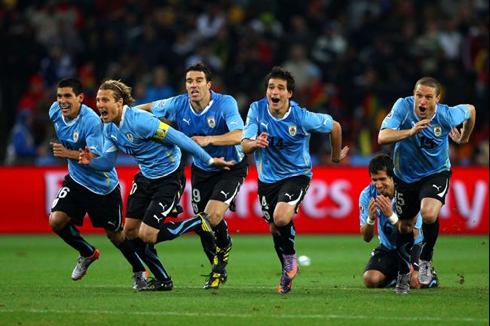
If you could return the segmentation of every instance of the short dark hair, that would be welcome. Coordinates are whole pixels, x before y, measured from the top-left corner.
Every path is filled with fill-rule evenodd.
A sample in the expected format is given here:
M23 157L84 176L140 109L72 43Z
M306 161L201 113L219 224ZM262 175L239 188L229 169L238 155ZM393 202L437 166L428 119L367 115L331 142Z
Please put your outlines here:
M435 78L429 77L423 77L417 81L414 88L417 88L418 85L421 85L430 87L435 88L436 92L436 96L440 95L441 89L441 85Z
M57 88L63 88L67 87L72 88L72 89L75 94L75 95L79 95L84 92L82 84L78 79L74 78L65 78L61 80L60 80L57 85Z
M212 75L210 70L208 66L201 62L197 62L187 67L185 71L185 75L190 71L199 71L204 73L205 75L206 81L208 81L208 82L212 80Z
M393 163L392 159L389 155L385 154L379 154L371 159L369 163L369 174L375 174L379 172L380 171L385 171L387 175L388 176L392 178L393 178L394 174L393 167Z
M284 69L284 68L278 66L274 66L276 67L273 67L270 73L266 76L265 81L265 85L266 89L267 89L269 82L270 79L274 78L281 79L286 81L286 86L288 91L294 92L295 88L295 80L293 76L289 71Z

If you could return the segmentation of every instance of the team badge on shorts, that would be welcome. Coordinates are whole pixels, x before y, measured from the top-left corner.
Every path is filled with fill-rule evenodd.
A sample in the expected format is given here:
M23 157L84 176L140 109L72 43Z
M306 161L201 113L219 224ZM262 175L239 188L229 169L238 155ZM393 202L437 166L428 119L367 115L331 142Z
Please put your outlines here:
M288 131L291 136L295 136L297 133L297 126L295 125L289 125L288 127Z
M440 126L433 126L433 130L434 134L436 137L440 137L442 133L442 127Z
M216 117L207 117L207 122L210 128L214 128L216 123L215 118Z
M131 143L134 141L134 138L132 134L128 132L127 134L126 132L126 135L128 139Z
M73 134L73 141L76 142L78 141L79 137L79 133L78 131L74 131Z

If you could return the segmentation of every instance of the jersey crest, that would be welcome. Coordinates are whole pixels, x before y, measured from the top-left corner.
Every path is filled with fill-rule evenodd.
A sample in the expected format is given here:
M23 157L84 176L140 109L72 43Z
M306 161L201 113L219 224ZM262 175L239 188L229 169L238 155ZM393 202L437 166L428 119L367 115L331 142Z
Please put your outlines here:
M76 142L78 141L79 137L79 133L78 131L74 131L73 134L73 141Z
M434 134L436 137L440 137L442 133L442 127L440 126L433 126L433 130Z
M294 137L297 133L297 126L295 125L288 125L288 131L290 135Z
M126 135L129 141L132 143L134 142L134 138L132 134L129 132L127 132Z
M216 124L216 122L215 117L207 117L207 121L208 125L210 128L214 128Z

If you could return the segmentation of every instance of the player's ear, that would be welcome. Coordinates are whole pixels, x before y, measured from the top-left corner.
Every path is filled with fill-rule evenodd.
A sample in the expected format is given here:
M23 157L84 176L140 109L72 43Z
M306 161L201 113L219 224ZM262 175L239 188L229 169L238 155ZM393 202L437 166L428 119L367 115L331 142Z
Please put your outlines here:
M439 102L441 98L441 94L438 94L435 99L436 99L436 103L440 103Z

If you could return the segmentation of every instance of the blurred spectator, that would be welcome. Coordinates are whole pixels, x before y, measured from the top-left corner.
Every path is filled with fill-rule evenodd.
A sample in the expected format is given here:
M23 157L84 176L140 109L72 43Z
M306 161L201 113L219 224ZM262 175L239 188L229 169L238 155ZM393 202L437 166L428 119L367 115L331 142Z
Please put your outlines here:
M474 103L477 110L477 121L470 146L452 148L456 164L480 164L488 147L489 111L489 3L483 0L407 1L371 0L342 1L322 0L288 1L287 5L277 1L219 0L214 2L192 1L108 1L37 0L33 1L10 1L0 7L0 40L5 44L0 72L0 129L10 131L15 123L17 109L29 109L34 115L34 143L46 141L49 131L41 117L46 116L50 103L43 94L61 77L78 75L86 87L86 104L94 103L97 86L107 78L120 79L134 88L134 94L139 101L146 101L147 96L167 97L184 86L179 81L189 63L203 61L214 70L214 79L224 91L237 98L241 115L245 117L250 103L262 97L264 90L264 72L281 63L295 75L297 84L295 97L310 110L327 112L342 124L343 138L351 147L352 164L362 164L380 149L375 138L380 123L379 117L387 112L398 98L411 92L415 81L426 75L435 77L441 82L447 103ZM319 165L328 162L328 149L323 148L324 139L312 139L311 153ZM6 161L7 136L0 139L0 161ZM161 70L166 70L166 87L151 80L153 75L162 75Z
M295 79L296 83L296 88L301 89L305 86L308 81L308 72L314 70L318 70L318 68L313 62L309 60L307 56L306 49L303 45L299 44L293 44L290 49L288 58L282 65L285 69L291 72Z
M32 111L28 110L20 110L17 114L16 122L10 133L9 138L5 163L5 165L34 165L36 161L37 156L45 153L40 153L36 144L34 135L32 132L34 124L34 116Z
M168 84L168 74L166 68L162 66L157 66L153 72L152 76L152 80L151 84L147 87L146 92L143 103L147 103L155 101L172 97L175 93L173 87Z
M33 114L38 111L37 108L43 98L47 96L47 94L42 76L39 74L35 74L29 78L28 90L22 95L17 106L19 110L25 110L29 111Z

